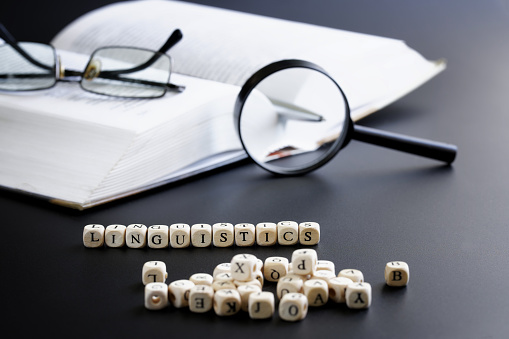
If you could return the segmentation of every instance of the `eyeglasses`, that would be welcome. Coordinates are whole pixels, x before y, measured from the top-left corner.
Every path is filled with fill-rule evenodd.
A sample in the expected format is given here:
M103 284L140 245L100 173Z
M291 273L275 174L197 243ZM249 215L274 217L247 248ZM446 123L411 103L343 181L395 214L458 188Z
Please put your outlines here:
M50 45L32 42L18 42L0 22L0 37L5 43L0 45L0 90L7 91L28 91L45 89L53 87L58 81L73 82L79 82L83 89L90 92L111 96L127 98L155 98L163 96L167 90L181 92L186 88L180 85L176 85L169 82L172 68L172 59L165 53L183 38L180 29L175 30L164 44L158 51L129 47L105 47L97 49L91 56L84 71L68 70L64 69L54 48Z
M330 160L353 139L364 142L434 159L449 164L454 161L457 151L457 146L383 131L354 124L350 117L350 108L346 97L341 88L327 72L316 64L301 60L282 60L263 67L249 78L239 92L234 110L234 116L238 133L246 153L256 164L272 173L283 175L298 175L307 173L320 167Z

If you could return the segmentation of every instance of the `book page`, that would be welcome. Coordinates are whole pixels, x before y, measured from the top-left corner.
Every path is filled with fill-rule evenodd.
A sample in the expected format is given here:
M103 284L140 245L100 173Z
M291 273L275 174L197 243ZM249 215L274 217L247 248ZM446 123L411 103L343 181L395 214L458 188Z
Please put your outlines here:
M174 59L174 72L236 85L241 85L258 69L274 61L285 59L302 59L313 62L326 69L345 91L352 109L352 118L357 119L385 106L425 82L445 68L445 63L428 61L401 41L392 39L345 31L205 6L173 1L134 1L110 5L87 14L70 25L54 38L53 43L58 48L88 53L101 46L113 45L137 46L157 50L165 41L174 29L180 28L185 38L168 52Z

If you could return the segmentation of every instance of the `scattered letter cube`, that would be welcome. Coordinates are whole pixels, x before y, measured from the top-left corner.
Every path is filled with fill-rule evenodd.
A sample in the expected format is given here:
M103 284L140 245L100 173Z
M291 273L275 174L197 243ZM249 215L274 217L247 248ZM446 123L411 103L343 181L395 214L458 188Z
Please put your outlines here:
M272 282L276 282L282 277L286 276L288 272L288 268L289 264L288 259L284 257L269 257L265 259L264 268L264 276L266 280Z
M288 293L284 295L279 304L279 314L280 318L284 320L293 322L301 320L305 318L307 314L308 308L308 299L303 294L299 293Z
M292 263L292 270L294 274L303 275L313 274L316 270L317 260L318 262L317 256L317 252L312 249L300 249L293 252L291 261Z
M211 286L205 285L198 285L191 288L189 294L189 308L191 312L199 313L203 313L207 312L212 309L213 305L214 294L214 290Z
M167 306L168 302L168 286L164 283L155 282L157 283L150 283L145 286L145 307L150 310L158 310L162 309Z
M89 224L84 227L83 236L83 242L84 246L90 248L94 248L103 246L104 242L104 237L105 229L103 225L95 224Z
M261 291L261 288L257 286L248 284L246 285L242 285L237 287L237 292L238 290L241 300L241 310L248 312L249 298L250 294Z
M244 281L248 281L254 279L257 271L257 260L256 256L249 254L238 254L233 257L231 261L231 275L233 280Z
M348 285L354 283L349 278L341 277L337 277L333 278L328 281L329 291L329 298L333 301L337 303L345 303L345 293L348 286Z
M360 309L367 308L371 305L372 293L371 284L364 282L357 282L348 285L345 294L346 303L349 308L356 309Z
M207 285L211 286L213 282L213 278L212 275L205 273L195 273L197 274L193 274L189 279L191 281L196 285Z
M387 263L385 269L385 280L388 286L400 287L405 286L408 284L410 276L408 263L401 261L393 261Z
M274 295L272 292L260 291L261 292L251 293L249 296L248 306L249 314L250 318L255 319L266 319L272 317L275 308L274 303L275 305Z
M159 261L149 261L144 264L142 271L142 281L144 285L155 282L160 282L164 283L167 277L166 266L165 262Z
M188 307L189 305L189 298L190 290L196 285L189 280L183 279L181 280L177 280L172 282L168 287L169 297L168 297L172 304L177 308Z
M329 291L327 282L323 280L319 279L311 279L304 282L303 291L308 300L308 306L321 306L326 304L328 300L329 296Z
M345 277L350 279L354 282L362 282L364 281L364 277L362 272L360 270L354 269L344 269L340 271L337 276L340 277Z
M288 293L300 293L302 290L304 281L302 277L298 275L293 274L289 274L280 279L277 284L277 295L280 300L283 296Z
M233 315L239 312L241 304L240 295L236 289L222 289L215 292L214 298L214 303L213 305L215 313L220 316L228 316Z

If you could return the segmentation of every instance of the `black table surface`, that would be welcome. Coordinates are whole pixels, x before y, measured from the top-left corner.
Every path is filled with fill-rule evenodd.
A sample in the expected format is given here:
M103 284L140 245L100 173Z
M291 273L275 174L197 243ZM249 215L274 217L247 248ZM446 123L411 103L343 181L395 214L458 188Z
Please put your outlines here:
M447 58L448 64L446 71L392 105L361 121L363 125L456 144L460 150L453 166L443 166L433 161L354 141L323 168L305 177L275 178L249 162L81 212L70 210L12 192L0 191L2 287L3 326L22 338L52 333L58 337L188 337L257 336L379 338L508 338L509 328L509 177L509 101L509 0L432 0L424 1L368 0L257 1L203 0L199 3L404 40L428 59ZM81 242L85 224L151 224L282 221L315 221L321 224L322 240L315 248L320 259L332 260L337 268L359 268L373 288L373 301L369 310L357 311L335 304L310 309L305 321L287 324L276 315L268 321L251 320L246 313L227 318L170 308L157 312L146 310L143 305L142 265L149 260L162 260L168 265L168 282L199 272L211 272L217 264L229 261L234 254L248 252L262 259L271 256L290 256L297 246L166 249L86 249ZM4 1L0 19L21 40L47 41L74 18L110 1L91 1L79 3L52 1ZM410 265L411 279L407 288L392 289L385 286L383 272L386 261L403 260Z

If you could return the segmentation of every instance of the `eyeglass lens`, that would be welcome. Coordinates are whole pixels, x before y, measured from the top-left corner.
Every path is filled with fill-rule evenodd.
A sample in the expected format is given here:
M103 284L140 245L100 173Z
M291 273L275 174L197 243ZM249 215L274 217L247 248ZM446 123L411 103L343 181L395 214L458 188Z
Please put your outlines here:
M171 70L171 59L167 55L147 50L133 48L111 47L98 49L91 57L82 77L81 84L82 88L91 92L113 96L137 98L150 98L163 96L166 91L166 86L169 81Z
M0 46L0 90L21 91L43 89L51 87L55 84L56 80L55 61L56 63L55 51L51 46L44 44L29 42L20 42L18 45L20 49L26 55L24 56L17 50L10 45L5 43Z

